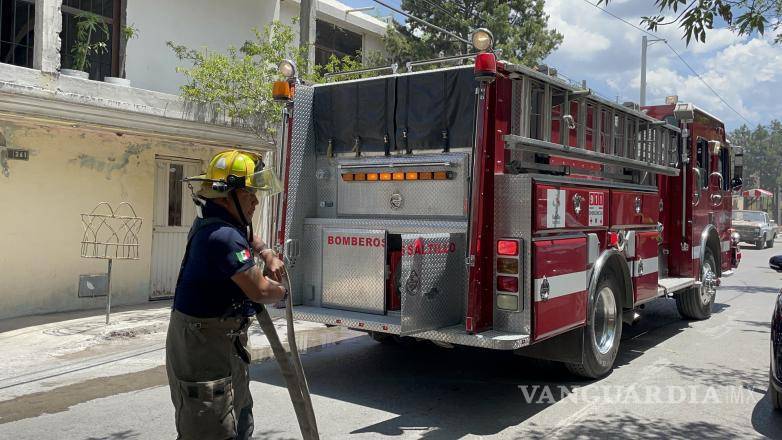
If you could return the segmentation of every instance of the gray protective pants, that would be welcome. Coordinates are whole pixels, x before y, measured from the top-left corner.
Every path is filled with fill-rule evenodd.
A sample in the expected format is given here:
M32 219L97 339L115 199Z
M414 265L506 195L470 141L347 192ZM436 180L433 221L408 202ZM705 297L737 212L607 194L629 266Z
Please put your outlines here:
M199 439L208 440L249 439L253 433L252 399L249 389L248 353L246 349L249 320L245 318L195 318L174 310L171 315L166 342L166 366L172 401L175 408L175 417L178 439L184 440Z

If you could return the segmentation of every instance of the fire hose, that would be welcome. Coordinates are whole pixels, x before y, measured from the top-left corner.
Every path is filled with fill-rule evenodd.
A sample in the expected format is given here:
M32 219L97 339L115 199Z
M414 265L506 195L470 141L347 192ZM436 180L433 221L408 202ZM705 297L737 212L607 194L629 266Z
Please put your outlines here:
M257 310L256 318L271 346L274 355L287 386L301 432L304 440L318 440L319 436L307 381L304 373L295 337L295 333L293 320L291 286L288 275L287 270L283 269L283 280L288 293L285 305L285 316L287 328L287 339L289 347L289 354L284 348L270 316L265 306L260 305ZM289 261L285 257L285 264L289 265Z

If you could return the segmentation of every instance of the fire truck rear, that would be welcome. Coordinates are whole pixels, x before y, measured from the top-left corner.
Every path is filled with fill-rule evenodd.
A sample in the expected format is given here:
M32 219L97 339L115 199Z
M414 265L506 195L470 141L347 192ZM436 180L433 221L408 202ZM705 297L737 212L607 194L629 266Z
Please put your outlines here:
M623 322L632 322L646 302L662 297L673 297L683 318L708 319L721 278L730 275L741 258L736 236L730 236L731 192L741 185L741 154L726 140L723 122L690 104L677 103L640 109L621 106L543 72L496 60L491 50L473 55L475 64L308 86L292 82L275 87L277 97L289 98L285 112L281 168L286 186L279 219L293 289L295 318L371 332L375 338L406 337L435 341L438 345L460 345L515 351L523 355L564 362L577 375L599 378L611 370L620 342Z

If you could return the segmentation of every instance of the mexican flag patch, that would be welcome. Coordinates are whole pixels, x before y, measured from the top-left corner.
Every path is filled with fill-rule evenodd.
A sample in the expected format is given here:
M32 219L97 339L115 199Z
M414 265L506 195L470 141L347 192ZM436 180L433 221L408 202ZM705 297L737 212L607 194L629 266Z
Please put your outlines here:
M243 263L251 259L253 257L252 256L249 250L245 249L235 254L239 262Z

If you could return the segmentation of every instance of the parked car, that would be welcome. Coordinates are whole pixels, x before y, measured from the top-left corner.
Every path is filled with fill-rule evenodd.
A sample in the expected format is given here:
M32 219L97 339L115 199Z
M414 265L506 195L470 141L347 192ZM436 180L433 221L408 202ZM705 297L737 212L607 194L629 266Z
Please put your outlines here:
M769 395L774 409L782 412L782 291L781 290L776 300L771 325L771 341L769 389ZM782 272L782 255L773 256L769 261L769 266L778 272Z
M767 213L760 211L733 210L732 225L733 229L738 233L742 242L753 243L757 249L762 249L766 247L773 247L777 231L771 224Z

